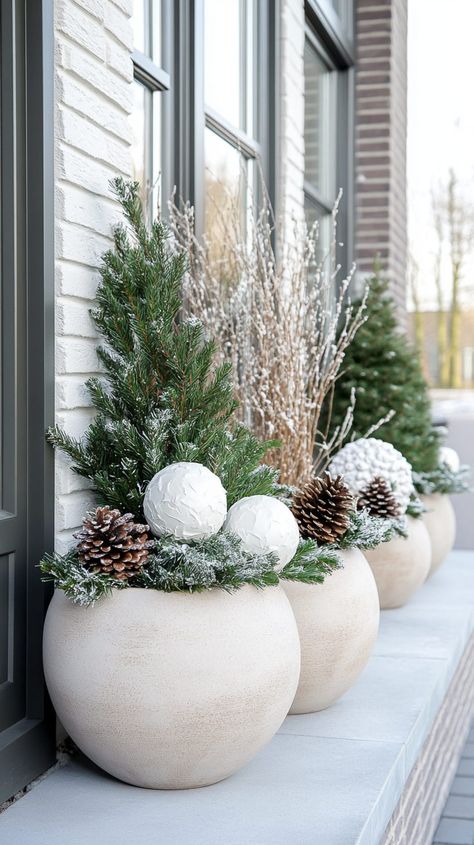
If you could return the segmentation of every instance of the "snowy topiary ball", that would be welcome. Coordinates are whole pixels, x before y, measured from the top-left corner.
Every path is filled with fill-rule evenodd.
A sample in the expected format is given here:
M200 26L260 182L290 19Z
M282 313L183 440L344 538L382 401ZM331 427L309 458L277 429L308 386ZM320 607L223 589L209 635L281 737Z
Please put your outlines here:
M334 457L328 468L330 474L334 476L341 475L349 488L356 495L376 477L382 477L390 486L403 513L406 509L413 489L411 465L401 453L391 444L375 438L361 438L345 445Z
M451 471L456 472L460 469L460 459L458 454L452 447L442 446L439 451L439 457L440 463L447 465Z
M272 552L277 555L280 568L287 564L294 556L299 542L299 528L296 520L289 508L279 500L270 496L262 495L255 495L238 500L229 510L225 524L225 529L239 536L246 550L253 553L267 553Z
M158 536L169 535L185 540L206 538L218 532L222 526L227 512L227 500L225 490L219 478L202 464L190 462L177 462L166 467L153 477L146 488L143 506L145 517L153 534Z

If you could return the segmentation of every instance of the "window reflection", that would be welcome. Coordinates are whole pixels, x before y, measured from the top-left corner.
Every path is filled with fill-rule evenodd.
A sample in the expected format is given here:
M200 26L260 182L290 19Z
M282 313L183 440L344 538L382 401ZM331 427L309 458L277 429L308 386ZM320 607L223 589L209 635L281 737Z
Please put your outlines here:
M160 186L159 180L161 137L161 101L160 94L152 91L136 79L133 84L133 109L130 119L132 131L132 178L140 183L142 201L147 214L152 214L160 200L159 191Z
M134 0L131 20L133 29L133 40L134 48L142 53L147 54L148 52L146 44L147 39L146 36L147 25L146 27L147 18L148 0Z
M336 152L335 148L336 80L335 73L328 68L308 40L305 44L304 60L305 64L305 121L304 126L305 148L305 178L326 200L333 201L336 188Z
M161 33L162 29L161 12L161 3L156 0L133 0L133 7L131 20L133 29L133 40L134 48L152 59L155 63L159 65L161 61Z
M254 64L253 60L255 27L254 23L255 9L253 0L204 0L204 85L206 105L234 126L251 134L253 130L253 120Z
M205 129L205 230L214 259L225 252L226 242L229 238L238 237L238 229L244 233L248 203L249 183L249 164L240 152L209 129Z

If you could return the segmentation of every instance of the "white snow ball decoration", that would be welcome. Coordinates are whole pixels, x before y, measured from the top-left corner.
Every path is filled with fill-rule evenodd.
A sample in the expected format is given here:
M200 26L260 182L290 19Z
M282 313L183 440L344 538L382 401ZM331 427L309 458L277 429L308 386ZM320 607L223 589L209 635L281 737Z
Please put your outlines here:
M169 535L185 540L206 538L218 532L222 526L227 512L227 499L225 490L219 478L202 464L190 462L178 462L169 465L157 473L151 480L146 489L143 506L145 517L153 534L158 536Z
M376 477L382 477L390 486L403 513L407 508L413 488L411 465L402 454L392 444L376 438L361 438L347 444L335 455L328 468L329 472L333 476L341 475L353 494L358 495L360 491Z
M263 495L253 495L237 501L229 510L225 524L225 529L239 536L245 549L250 552L264 554L272 552L277 555L279 563L278 568L285 566L293 557L297 549L299 541L299 530L297 522L289 508L283 503L274 497Z
M457 472L460 468L460 459L458 454L452 447L442 446L439 451L439 457L440 463L447 465L449 469L453 472Z

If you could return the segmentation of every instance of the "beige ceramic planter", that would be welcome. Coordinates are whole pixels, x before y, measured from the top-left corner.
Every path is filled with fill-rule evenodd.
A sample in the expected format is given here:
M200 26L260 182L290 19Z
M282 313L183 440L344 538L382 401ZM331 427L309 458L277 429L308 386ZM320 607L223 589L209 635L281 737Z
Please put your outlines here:
M431 566L429 575L433 574L442 564L453 547L456 533L456 521L454 509L449 496L440 494L433 494L420 497L428 509L423 518L431 540L432 554Z
M376 584L370 568L364 556L359 550L354 549L342 553L344 568L336 571L320 585L312 585L293 582L284 582L284 588L290 600L297 621L301 645L301 671L299 684L290 714L306 713L321 710L332 704L352 686L369 659L378 632L379 616L379 604Z
M283 590L279 586L260 590L247 585L232 595L218 589L193 594L171 593L131 588L120 591L88 608L75 605L57 590L48 611L44 631L44 668L49 692L62 724L81 750L102 768L123 781L142 787L172 789L205 786L227 777L250 760L277 731L291 705L298 682L300 663L299 639L293 613Z
M394 608L404 605L413 593L423 584L430 570L431 558L431 545L429 535L423 520L408 517L408 538L397 537L370 550L365 553L374 574L380 598L380 605L382 609Z

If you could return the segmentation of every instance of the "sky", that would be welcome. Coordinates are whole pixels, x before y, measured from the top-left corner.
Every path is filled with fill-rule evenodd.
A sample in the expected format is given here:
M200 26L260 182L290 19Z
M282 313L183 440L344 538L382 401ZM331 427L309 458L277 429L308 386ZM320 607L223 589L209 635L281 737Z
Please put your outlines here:
M474 205L474 74L472 41L474 32L474 0L408 0L408 182L409 234L410 250L419 265L419 288L423 307L434 308L433 258L436 246L431 209L431 189L447 179L449 168L454 168L466 200ZM464 303L474 307L474 293L469 291L470 277L474 277L474 257L466 268L464 283ZM443 285L448 297L449 285L448 257L446 253L443 268Z

